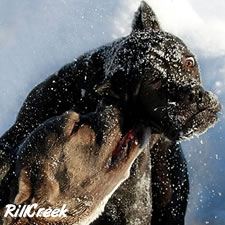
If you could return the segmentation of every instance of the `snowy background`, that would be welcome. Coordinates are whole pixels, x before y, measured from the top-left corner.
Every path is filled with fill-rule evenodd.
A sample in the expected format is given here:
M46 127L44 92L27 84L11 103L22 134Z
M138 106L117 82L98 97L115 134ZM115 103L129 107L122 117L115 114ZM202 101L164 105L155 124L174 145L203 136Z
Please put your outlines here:
M1 92L0 99L0 135L4 133L14 122L19 109L26 96L33 87L49 75L53 73L66 63L88 50L95 48L122 36L129 34L133 14L139 5L140 0L32 0L0 0L0 88ZM224 106L225 97L225 1L217 0L147 0L157 14L163 28L182 38L198 57L204 86L218 95L221 102ZM205 224L216 225L225 225L225 137L225 126L224 113L221 113L219 123L199 138L183 143L184 150L188 161L191 180L191 196L186 221L188 225L201 225Z

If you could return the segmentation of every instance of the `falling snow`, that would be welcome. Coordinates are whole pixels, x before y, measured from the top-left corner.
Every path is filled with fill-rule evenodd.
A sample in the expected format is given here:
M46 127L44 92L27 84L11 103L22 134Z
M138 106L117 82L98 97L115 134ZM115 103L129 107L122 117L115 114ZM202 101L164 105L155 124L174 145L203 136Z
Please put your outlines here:
M87 50L91 49L111 41L115 36L119 37L129 33L128 17L132 17L134 11L140 1L101 1L95 5L90 2L77 1L75 5L71 1L63 0L62 4L54 2L48 5L43 1L30 5L22 2L11 5L9 1L3 4L1 8L1 20L3 24L0 42L1 49L0 58L1 88L2 92L0 100L2 106L0 114L1 119L0 124L1 133L8 129L15 119L18 110L27 94L34 86L56 70L61 66ZM221 102L225 102L224 73L224 34L223 30L224 24L223 16L224 2L199 1L160 1L156 0L151 2L159 13L159 19L163 24L165 28L183 38L192 48L197 53L201 67L203 83L206 88L211 90L219 96ZM191 194L187 220L187 224L201 224L224 225L225 213L223 206L225 185L223 177L225 160L224 155L224 114L222 114L220 123L202 137L183 144L188 159L191 179ZM27 21L26 12L33 13L34 17ZM198 189L204 195L205 201L198 194ZM22 18L19 23L14 23L18 17ZM44 12L41 4L46 5ZM212 195L212 189L216 194L216 196ZM211 9L217 12L212 14ZM28 33L31 35L23 35Z

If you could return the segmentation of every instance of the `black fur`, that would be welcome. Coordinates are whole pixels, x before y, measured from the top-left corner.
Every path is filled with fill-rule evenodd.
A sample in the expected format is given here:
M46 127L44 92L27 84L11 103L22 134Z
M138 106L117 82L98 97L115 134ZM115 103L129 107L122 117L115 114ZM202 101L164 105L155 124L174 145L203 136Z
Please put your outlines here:
M176 147L176 141L188 138L195 134L199 135L216 122L216 113L220 110L220 106L215 96L204 90L201 84L199 71L196 59L183 42L176 37L161 30L160 26L154 13L146 3L142 2L135 17L131 34L112 43L85 54L63 68L33 89L25 101L19 113L15 124L0 138L1 148L0 156L5 165L1 169L0 178L3 178L13 164L8 158L12 157L20 143L41 123L52 116L59 115L68 110L72 109L79 113L84 114L95 111L96 107L100 100L117 101L122 105L126 112L128 121L138 122L144 120L151 125L154 133L160 135L158 143L171 141L166 146L164 150L166 157L165 166L170 178L170 187L174 193L161 208L156 206L158 201L157 192L153 193L153 224L168 224L183 224L187 202L188 188L188 179L185 160L180 147ZM105 220L110 224L119 224L118 219L124 224L132 224L127 218L123 218L123 212L119 212L117 219L102 216L95 224L105 224ZM153 158L153 191L158 186L157 179L165 179L160 174L154 161L159 157L157 153ZM0 206L4 206L8 199L7 190L9 183L1 181L2 191L0 197ZM176 195L182 195L184 201L175 205ZM191 68L187 61L190 56L196 62ZM181 190L177 190L173 187L179 183L184 183ZM174 207L178 207L176 216L172 214Z

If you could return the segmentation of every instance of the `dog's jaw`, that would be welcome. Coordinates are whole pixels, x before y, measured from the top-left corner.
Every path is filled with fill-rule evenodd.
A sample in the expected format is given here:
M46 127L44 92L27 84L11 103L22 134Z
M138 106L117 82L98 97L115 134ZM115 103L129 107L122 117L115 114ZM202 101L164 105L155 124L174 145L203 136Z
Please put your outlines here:
M194 136L198 136L206 132L210 128L214 126L218 119L217 113L221 110L221 106L216 96L210 92L206 91L205 93L207 101L203 104L193 103L188 105L179 103L171 105L168 109L168 116L170 119L169 126L172 128L168 134L170 138L178 140L189 139Z

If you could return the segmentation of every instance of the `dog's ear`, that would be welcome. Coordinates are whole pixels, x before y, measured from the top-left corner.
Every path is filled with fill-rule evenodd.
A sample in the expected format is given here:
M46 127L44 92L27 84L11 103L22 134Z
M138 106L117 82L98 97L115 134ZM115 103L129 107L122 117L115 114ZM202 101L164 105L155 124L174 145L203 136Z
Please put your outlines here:
M160 26L155 14L149 5L144 1L142 1L141 4L138 9L133 20L132 27L132 31L141 30L152 30L156 31L160 30Z

